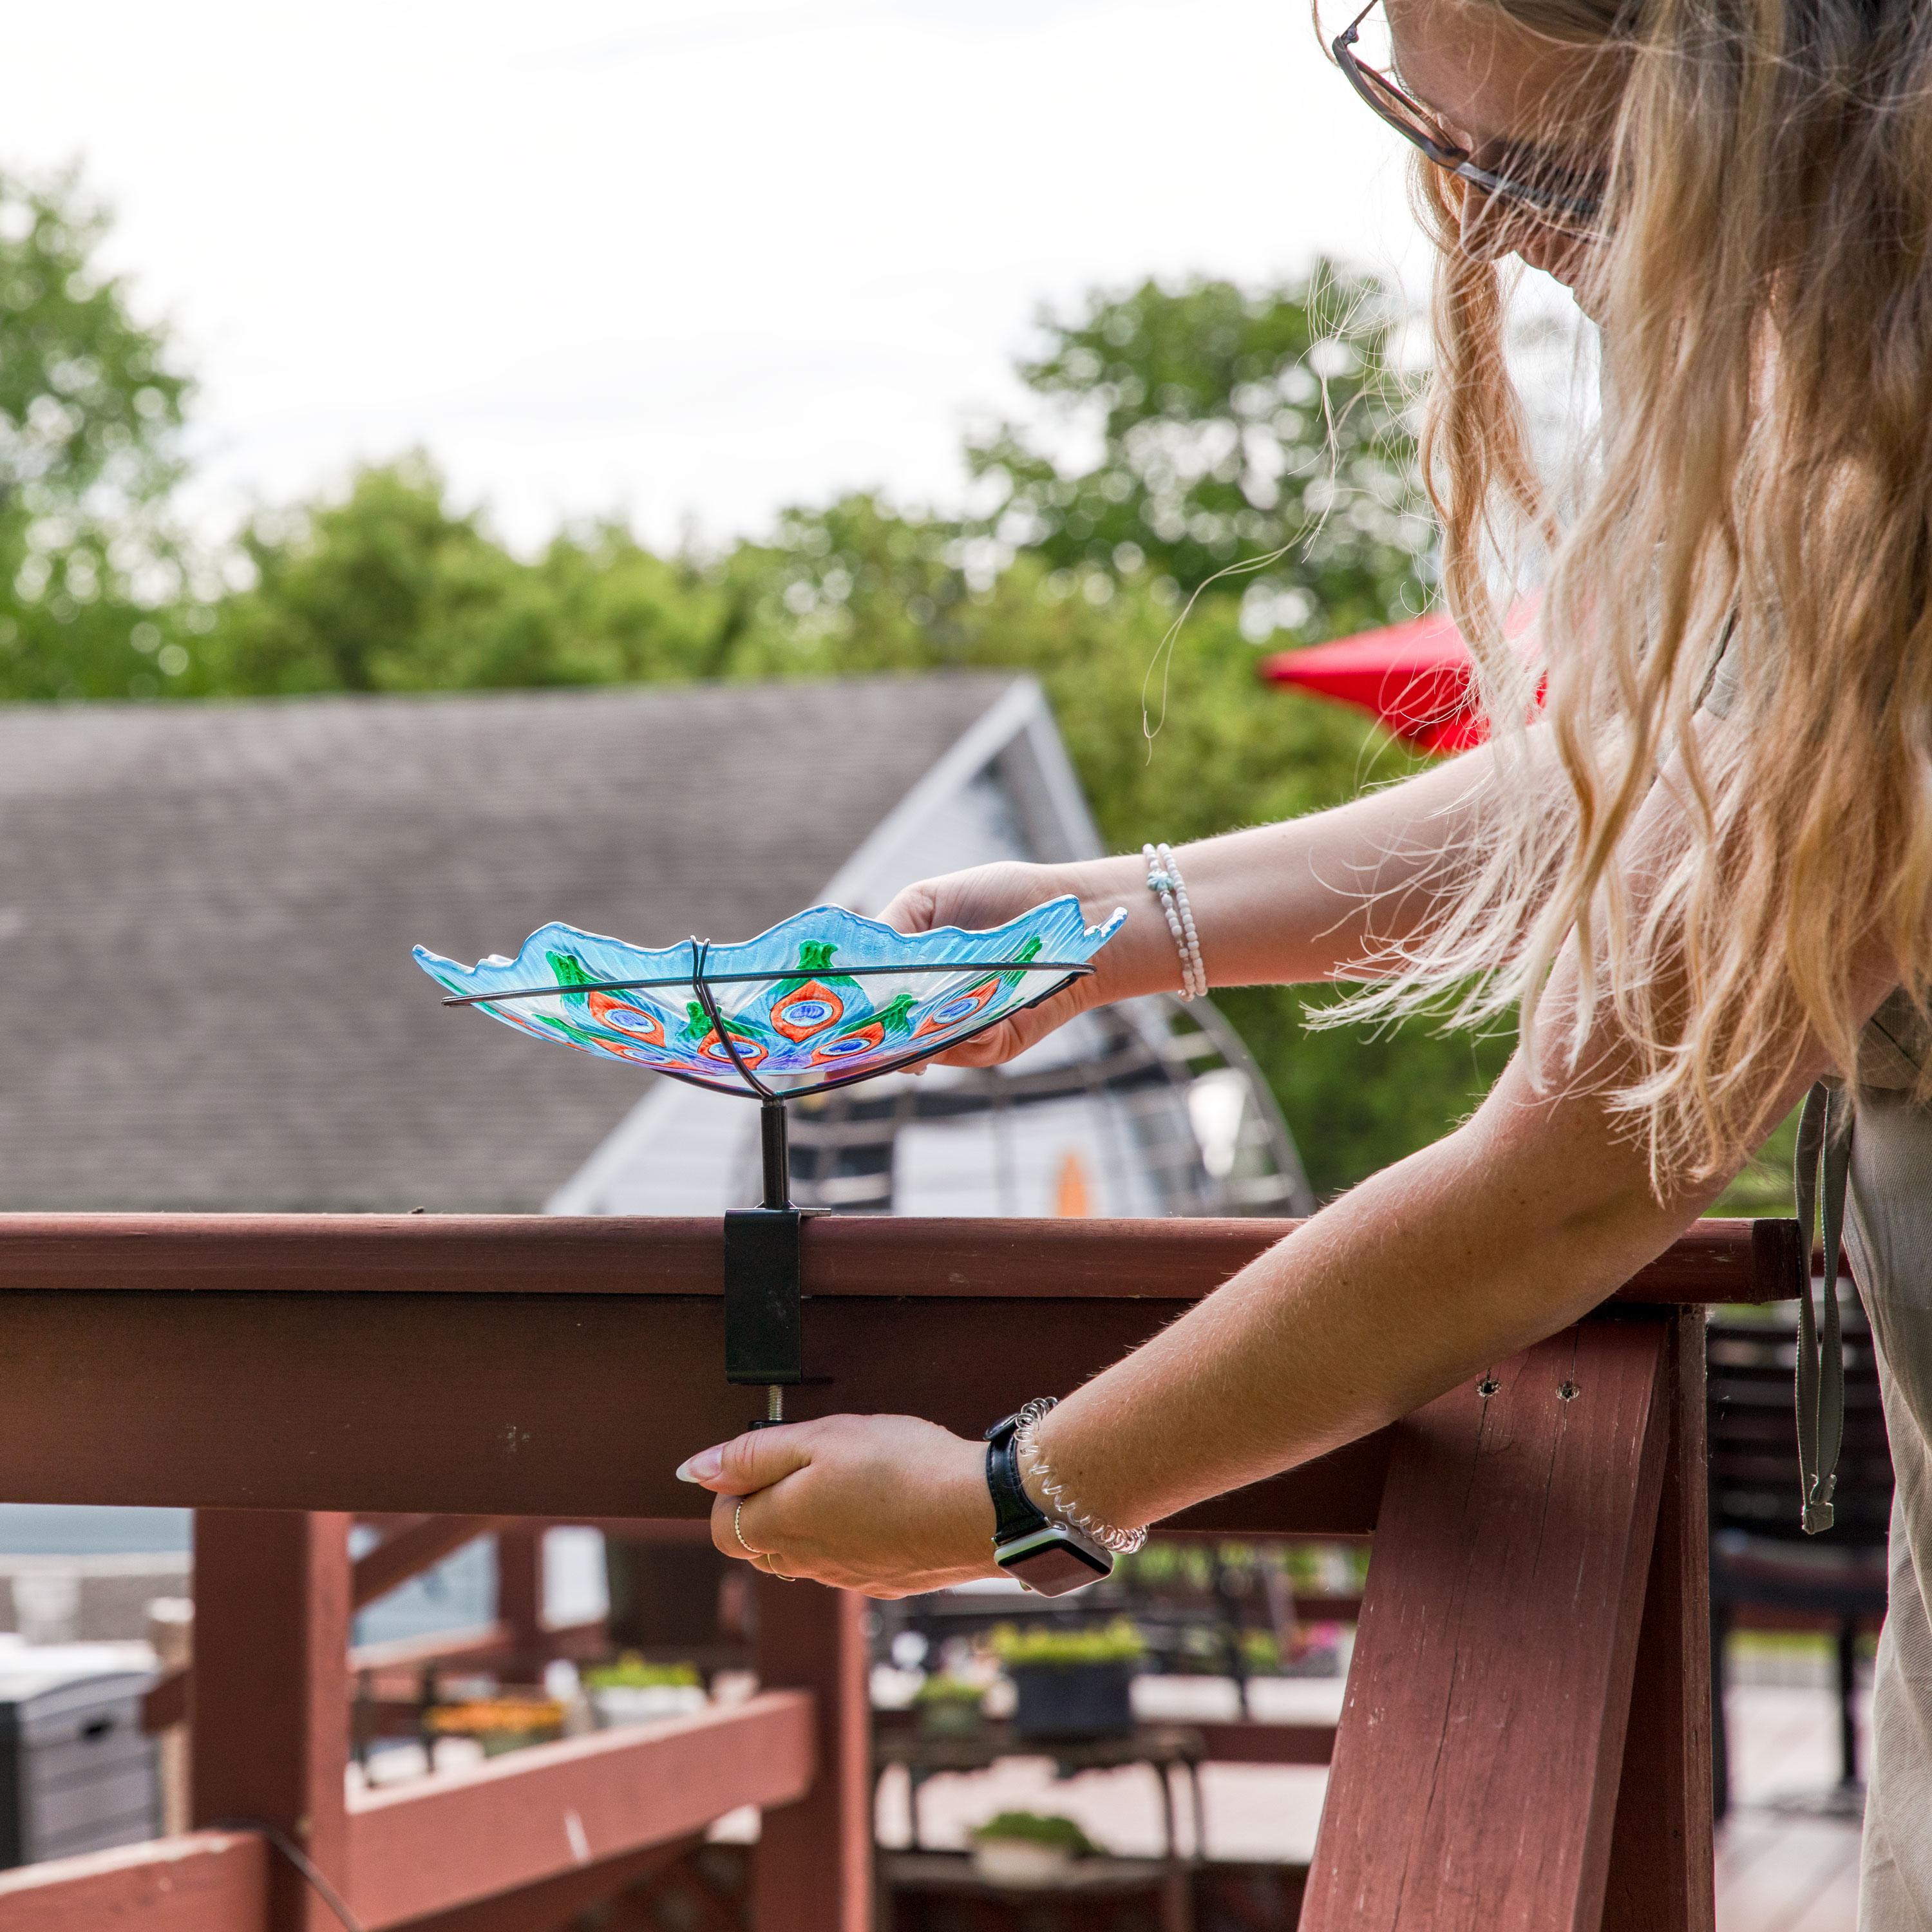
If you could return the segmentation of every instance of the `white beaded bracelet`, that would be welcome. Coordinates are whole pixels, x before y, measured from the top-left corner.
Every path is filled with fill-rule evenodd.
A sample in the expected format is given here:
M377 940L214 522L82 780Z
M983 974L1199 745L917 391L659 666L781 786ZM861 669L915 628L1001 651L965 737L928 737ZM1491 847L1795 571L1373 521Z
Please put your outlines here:
M1144 1527L1124 1530L1102 1522L1081 1510L1054 1477L1038 1445L1036 1433L1038 1424L1057 1404L1058 1398L1042 1396L1028 1402L1019 1412L1014 1445L1024 1474L1028 1466L1054 1514L1065 1522L1082 1531L1116 1555L1132 1556L1144 1545L1148 1532Z
M1157 896L1179 956L1181 968L1180 998L1186 1002L1207 994L1208 982L1190 904L1180 869L1168 844L1144 844L1142 856L1148 866L1147 886Z

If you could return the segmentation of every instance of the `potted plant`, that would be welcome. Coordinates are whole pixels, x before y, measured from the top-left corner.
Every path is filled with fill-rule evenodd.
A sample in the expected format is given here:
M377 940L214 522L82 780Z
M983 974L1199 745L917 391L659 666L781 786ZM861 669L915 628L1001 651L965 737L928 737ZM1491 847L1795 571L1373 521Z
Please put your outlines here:
M983 1686L942 1672L927 1677L914 1697L920 1730L927 1736L958 1736L976 1734L982 1726Z
M698 1671L688 1663L652 1664L634 1653L626 1653L616 1664L585 1670L581 1678L599 1727L640 1722L686 1713L704 1708L707 1700Z
M993 1634L992 1649L1016 1689L1015 1729L1027 1738L1089 1738L1126 1734L1134 1728L1130 1687L1145 1648L1140 1635L1130 1623L1121 1618L1101 1630L1068 1630L1040 1626L1003 1626Z
M479 1743L486 1757L492 1757L534 1744L555 1741L562 1736L566 1712L560 1702L545 1696L513 1692L432 1707L427 1714L427 1727L432 1737L467 1737Z
M1096 1849L1076 1822L1064 1816L1022 1811L1004 1811L974 1829L971 1834L973 1862L977 1875L992 1884L1017 1888L1048 1885L1064 1876L1075 1860L1091 1855Z

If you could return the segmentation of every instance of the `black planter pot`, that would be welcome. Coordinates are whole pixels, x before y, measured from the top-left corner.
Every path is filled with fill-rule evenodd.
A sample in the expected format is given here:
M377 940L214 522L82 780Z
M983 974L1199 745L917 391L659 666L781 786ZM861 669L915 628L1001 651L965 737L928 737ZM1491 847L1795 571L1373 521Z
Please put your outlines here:
M1129 1662L1114 1661L1064 1665L1018 1665L1009 1670L1016 1688L1015 1730L1026 1738L1089 1738L1124 1735L1134 1729L1130 1688L1136 1670Z

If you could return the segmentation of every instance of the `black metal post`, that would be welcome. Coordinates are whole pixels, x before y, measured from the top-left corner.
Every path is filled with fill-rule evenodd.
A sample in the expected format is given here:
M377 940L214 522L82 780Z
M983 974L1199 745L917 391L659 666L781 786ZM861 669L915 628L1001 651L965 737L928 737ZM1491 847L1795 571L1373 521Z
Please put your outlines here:
M760 1117L763 1172L762 1207L767 1209L790 1208L788 1120L783 1100L769 1096L760 1102Z

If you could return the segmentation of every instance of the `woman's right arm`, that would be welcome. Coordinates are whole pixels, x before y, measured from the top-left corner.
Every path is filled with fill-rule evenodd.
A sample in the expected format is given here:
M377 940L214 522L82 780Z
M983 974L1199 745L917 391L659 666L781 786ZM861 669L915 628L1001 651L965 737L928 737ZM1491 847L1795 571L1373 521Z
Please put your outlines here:
M1368 976L1375 954L1421 929L1442 898L1454 890L1463 868L1456 862L1475 831L1475 798L1494 775L1493 753L1485 747L1324 812L1217 836L1179 848L1180 861L1212 985L1291 984ZM881 916L903 932L952 924L970 928L997 926L1050 898L1073 892L1090 925L1124 907L1129 916L1120 934L1096 957L1096 972L1051 1000L938 1058L960 1065L991 1065L1007 1059L1085 1008L1179 987L1178 953L1138 854L1054 866L997 863L916 883L899 894Z

